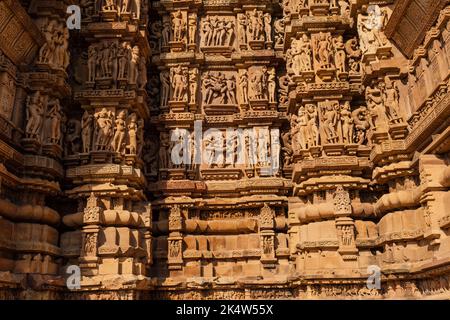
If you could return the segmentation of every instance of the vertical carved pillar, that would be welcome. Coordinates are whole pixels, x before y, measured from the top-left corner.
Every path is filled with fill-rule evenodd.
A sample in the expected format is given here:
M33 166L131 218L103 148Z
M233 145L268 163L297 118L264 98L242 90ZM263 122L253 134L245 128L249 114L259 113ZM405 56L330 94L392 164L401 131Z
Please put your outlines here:
M183 248L182 225L182 209L177 205L173 205L169 210L168 224L169 228L168 245L168 262L169 270L181 270L183 265Z
M264 268L274 268L277 261L276 255L275 238L274 224L275 214L274 210L266 202L260 211L259 222L260 237L261 249L261 262Z
M86 206L84 209L83 216L82 243L82 249L80 259L80 266L86 275L93 275L97 274L98 263L99 261L97 253L98 253L98 234L100 230L101 216L103 214L103 210L100 206L99 200L92 192L87 201Z
M339 247L338 251L342 256L344 260L356 260L358 251L356 247L355 240L356 236L354 223L353 219L349 217L352 212L351 202L350 197L348 191L345 191L342 186L338 186L335 193L334 198L334 213L336 217L336 227L339 243Z

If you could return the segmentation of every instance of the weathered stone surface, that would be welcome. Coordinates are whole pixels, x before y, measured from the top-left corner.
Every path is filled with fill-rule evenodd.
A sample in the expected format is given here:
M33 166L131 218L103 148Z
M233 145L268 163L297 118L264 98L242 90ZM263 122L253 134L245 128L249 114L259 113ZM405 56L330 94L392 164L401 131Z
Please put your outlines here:
M0 299L417 299L450 297L450 126L450 8L445 1L398 0L394 6L392 1L305 0L289 1L146 1L88 1L0 0ZM81 31L68 31L65 8L74 2L81 5ZM379 286L366 285L374 271L380 271Z

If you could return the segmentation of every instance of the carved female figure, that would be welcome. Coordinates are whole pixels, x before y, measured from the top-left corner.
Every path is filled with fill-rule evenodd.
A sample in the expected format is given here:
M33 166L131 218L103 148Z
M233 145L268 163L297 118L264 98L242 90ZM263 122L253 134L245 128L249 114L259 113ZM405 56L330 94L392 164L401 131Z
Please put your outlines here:
M172 14L173 39L174 41L179 42L183 40L185 28L186 28L186 24L183 20L183 16L181 11L179 10Z
M316 40L317 60L319 63L320 68L324 68L325 69L330 68L332 67L331 62L331 53L332 51L331 36L324 33L320 33L318 39Z
M272 18L270 13L265 13L264 16L264 27L266 39L266 42L271 42L272 40L271 31L272 33L271 22Z
M248 103L248 79L247 70L243 70L245 71L240 75L239 80L240 89L241 97L241 102L245 104Z
M236 104L236 98L235 94L236 86L236 80L234 76L235 75L228 75L230 76L226 77L226 92L227 102L232 104Z
M198 70L197 68L193 68L189 70L189 86L190 102L191 104L195 104L196 102L197 91L198 83Z
M50 127L49 142L52 143L58 144L60 142L61 134L61 110L59 102L59 99L55 98L56 99L52 99L49 105L51 108L49 112L48 116L50 119Z
M345 73L346 71L346 58L345 47L342 35L339 35L338 37L334 39L335 60L335 64L337 69L339 73Z
M93 120L93 116L86 111L85 111L82 118L82 124L81 122L82 130L82 137L83 149L83 153L89 153L91 150L92 130Z
M98 116L97 121L97 132L96 149L99 150L107 150L110 148L109 147L108 143L111 137L112 131L112 121L109 117L109 115L106 109L104 109L106 108L102 109Z
M336 110L334 110L333 106L331 103L327 103L325 111L323 115L323 121L324 129L327 139L328 143L333 143L337 142L337 138L338 138L336 130L336 127L338 119L338 115Z
M318 146L319 144L319 131L317 123L318 117L318 113L314 104L307 104L306 107L308 118L308 135L309 145L312 146Z
M159 160L159 164L160 168L168 168L169 166L169 156L168 158L169 153L170 139L169 134L166 132L161 132L160 135L160 139Z
M187 87L187 80L185 75L184 74L182 67L180 65L172 69L172 77L171 77L173 92L173 97L175 101L183 101L184 99Z
M120 111L115 121L115 133L113 139L112 147L115 152L121 153L123 150L123 143L125 138L126 124L125 120L126 118L126 112L127 111L124 110Z
M243 14L238 14L238 27L239 25L238 32L239 40L240 44L246 44L247 42L247 24L248 26L247 16Z
M197 27L197 16L194 14L190 14L188 18L189 36L189 43L191 44L195 44Z
M129 65L129 78L130 84L136 84L138 79L139 71L139 62L140 58L139 53L139 48L138 46L134 46L131 52L131 57Z
M43 102L43 98L40 93L40 91L36 91L36 93L30 98L29 96L28 100L26 112L27 125L25 130L28 137L38 138L38 134L41 128L43 123L44 107Z
M129 118L128 131L128 145L129 153L132 154L136 154L137 148L137 117L135 113L132 113Z
M97 57L98 54L97 49L95 45L91 45L88 50L88 81L90 82L94 82L95 80L96 75Z
M384 101L387 115L388 119L393 123L399 123L403 121L399 115L399 96L398 89L395 83L388 78L390 77L386 77L385 80Z
M276 77L275 70L274 68L270 68L268 74L268 78L267 83L268 81L268 87L269 103L275 103L276 101L276 83L275 81Z
M298 135L297 141L299 142L301 150L302 149L306 149L309 145L309 140L311 140L308 135L308 117L304 107L302 105L299 109L298 116L298 121L297 126L298 124L298 129L296 130Z
M340 112L340 118L342 123L343 141L345 143L349 144L353 143L353 127L354 127L353 123L352 114L350 110L350 102L346 101L342 107L342 109Z
M169 72L167 71L163 71L160 73L161 91L161 106L167 106L169 98L170 91L170 87Z

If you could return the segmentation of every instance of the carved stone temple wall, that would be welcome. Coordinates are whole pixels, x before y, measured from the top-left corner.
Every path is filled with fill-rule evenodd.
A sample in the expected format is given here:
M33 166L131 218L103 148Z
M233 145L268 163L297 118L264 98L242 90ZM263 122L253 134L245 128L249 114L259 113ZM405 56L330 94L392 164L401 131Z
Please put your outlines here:
M159 0L0 0L0 299L403 299L450 298L450 0ZM81 7L81 29L67 29L69 5ZM366 284L377 274L381 284L377 289Z

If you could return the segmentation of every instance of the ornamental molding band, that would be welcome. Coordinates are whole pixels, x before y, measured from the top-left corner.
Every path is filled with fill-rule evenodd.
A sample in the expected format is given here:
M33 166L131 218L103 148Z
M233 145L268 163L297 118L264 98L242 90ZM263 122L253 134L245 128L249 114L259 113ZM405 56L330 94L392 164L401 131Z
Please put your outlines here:
M112 0L96 1L0 0L0 299L114 299L141 300L170 299L450 299L450 1L400 0L232 0Z

